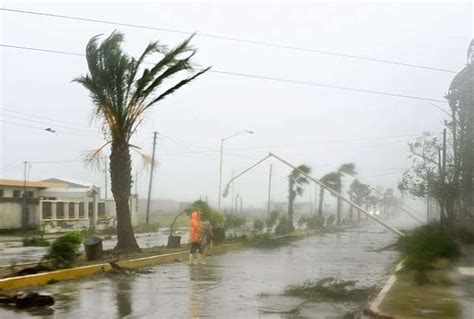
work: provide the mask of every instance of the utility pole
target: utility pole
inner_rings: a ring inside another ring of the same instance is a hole
[[[27,161],[24,161],[24,185],[23,196],[22,215],[22,227],[24,231],[27,227],[27,193],[27,163],[28,165]]]
[[[243,212],[243,196],[240,196],[240,213],[242,216]]]
[[[231,212],[234,213],[235,195],[235,187],[234,183],[232,183],[231,192],[232,199]],[[232,177],[236,176],[235,175],[235,171],[233,169],[232,171]]]
[[[267,205],[267,209],[268,217],[270,216],[271,204],[271,189],[272,171],[272,164],[270,164],[269,176],[268,187],[268,192]]]
[[[442,215],[441,221],[445,220],[446,222],[447,218],[445,209],[446,205],[446,188],[445,190],[446,182],[445,184],[446,176],[446,127],[443,131],[443,141],[442,162],[441,184],[443,197],[442,204],[440,211],[441,217]]]
[[[148,193],[147,205],[146,216],[146,224],[149,224],[150,203],[151,198],[151,194],[153,178],[154,167],[155,159],[155,154],[156,144],[157,134],[158,134],[156,131],[154,132],[153,145],[152,161],[151,166],[150,177]]]
[[[107,170],[108,172],[107,165],[108,165],[107,156],[105,156],[104,159],[105,164],[104,165],[104,176],[105,192],[105,200],[107,200],[108,183],[108,177]]]

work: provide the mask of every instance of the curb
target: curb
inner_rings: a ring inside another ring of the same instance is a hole
[[[397,279],[396,274],[399,271],[403,268],[403,259],[397,266],[393,274],[389,278],[382,289],[372,302],[364,312],[364,318],[396,318],[382,313],[379,308],[381,304],[385,298],[387,294],[395,283]]]
[[[53,271],[49,272],[17,277],[13,277],[2,279],[0,281],[0,289],[11,289],[29,286],[45,285],[51,282],[69,280],[93,275],[106,272],[112,268],[109,263],[98,264],[78,267]],[[146,267],[147,266],[178,261],[183,258],[186,258],[189,253],[186,249],[184,251],[166,254],[165,254],[120,261],[116,263],[121,267],[134,268]],[[241,243],[233,243],[214,247],[214,253],[221,253],[240,248],[244,245]]]

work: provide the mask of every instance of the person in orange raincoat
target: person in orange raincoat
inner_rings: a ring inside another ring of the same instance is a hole
[[[203,251],[201,245],[201,230],[200,215],[198,211],[194,211],[191,215],[190,226],[190,236],[189,240],[191,245],[190,247],[189,264],[192,265],[194,264],[194,255],[198,250],[198,263],[202,263],[202,255]]]

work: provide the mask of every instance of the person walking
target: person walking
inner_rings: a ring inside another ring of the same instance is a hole
[[[198,263],[202,263],[202,252],[203,254],[201,243],[201,230],[200,215],[198,211],[194,211],[191,215],[190,226],[190,235],[189,239],[191,246],[190,244],[189,264],[194,266],[194,256],[197,251],[198,253]]]

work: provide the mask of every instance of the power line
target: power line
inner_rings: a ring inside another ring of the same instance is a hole
[[[88,133],[87,135],[93,136],[89,133],[93,133],[95,132],[91,130],[86,130],[77,128],[73,128],[66,126],[60,125],[55,123],[51,123],[55,121],[51,121],[47,122],[45,121],[41,121],[25,118],[19,117],[15,115],[7,114],[3,114],[3,115],[14,119],[17,120],[25,121],[35,123],[47,125],[53,125],[54,127],[58,127],[64,129],[74,131]]]
[[[275,48],[321,54],[371,62],[389,64],[407,67],[450,73],[457,73],[456,71],[440,68],[402,62],[391,60],[367,57],[324,50],[313,49],[293,46],[269,42],[265,42],[218,35],[205,33],[196,33],[197,37],[209,38],[228,41],[245,43],[248,44]],[[96,19],[72,16],[55,14],[33,11],[4,8],[0,8],[0,10],[8,12],[41,16],[63,19],[112,25],[141,29],[189,35],[195,34],[195,32],[149,26],[126,23]]]
[[[28,125],[20,123],[10,121],[2,119],[0,119],[0,122],[6,123],[7,124],[25,127],[38,130],[45,131],[45,128],[43,127]],[[85,137],[93,137],[93,135],[76,134],[71,132],[59,131],[57,131],[58,133],[70,135]]]
[[[375,95],[379,95],[404,98],[434,102],[446,103],[446,101],[432,98],[421,97],[417,96],[378,91],[361,89],[352,88],[321,83],[280,78],[270,77],[252,74],[234,72],[214,70],[210,69],[208,72],[225,75],[257,79],[278,82],[296,84],[301,85],[318,87],[342,90],[363,93]],[[0,44],[0,47],[2,47],[41,52],[77,56],[86,56],[81,54],[63,51],[44,49],[22,46],[4,44]]]
[[[1,109],[0,107],[0,111],[11,112],[9,113],[14,113],[26,116],[33,117],[41,119],[45,119],[51,121],[55,121],[67,124],[73,125],[90,128],[90,126],[85,125],[77,123],[65,121],[61,119],[61,120],[32,114],[28,113],[21,112],[6,108],[2,107]]]

